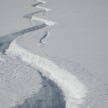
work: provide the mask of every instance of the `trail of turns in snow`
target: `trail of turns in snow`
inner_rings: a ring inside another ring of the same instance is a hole
[[[54,81],[62,90],[64,94],[66,103],[66,108],[77,108],[79,104],[82,104],[86,95],[87,91],[84,85],[73,75],[68,71],[64,69],[63,69],[58,66],[52,61],[48,59],[35,54],[25,49],[19,45],[17,43],[17,39],[21,37],[17,37],[19,36],[29,32],[34,31],[38,29],[40,29],[47,26],[51,27],[52,26],[56,24],[55,22],[40,18],[35,17],[34,14],[39,13],[37,12],[36,12],[23,16],[26,18],[27,18],[32,21],[38,21],[43,23],[42,25],[36,26],[19,31],[20,32],[13,33],[9,35],[2,37],[2,38],[0,42],[1,46],[2,46],[0,50],[3,51],[7,50],[6,51],[6,54],[14,57],[17,58],[17,57],[22,59],[25,62],[29,64],[37,69],[41,70],[42,74],[43,75]],[[46,3],[46,2],[42,0],[38,0],[38,3],[31,5],[34,7],[36,7],[45,11],[49,11],[50,9],[42,7],[39,7],[38,5]],[[44,43],[44,39],[49,35],[49,31],[45,31],[45,35],[41,38],[39,42],[42,43]],[[39,12],[43,12],[44,11],[39,11]],[[9,49],[8,47],[9,45]]]
[[[35,67],[43,70],[43,74],[52,79],[60,86],[58,87],[61,87],[65,94],[67,103],[67,108],[71,108],[70,107],[75,105],[80,104],[83,102],[83,99],[86,95],[86,90],[83,84],[74,76],[67,71],[60,68],[51,61],[45,58],[41,57],[38,55],[34,54],[30,52],[25,49],[22,48],[18,45],[17,44],[15,39],[11,44],[8,50],[7,49],[7,54],[10,55],[14,56],[19,57],[24,61],[30,64]]]
[[[54,80],[63,91],[63,92],[65,96],[66,104],[66,108],[72,108],[70,107],[76,108],[78,104],[84,103],[83,102],[83,101],[86,96],[87,91],[85,87],[76,77],[66,70],[62,69],[53,62],[54,61],[48,60],[48,59],[32,53],[29,51],[23,48],[19,45],[18,45],[16,41],[17,41],[18,38],[11,42],[11,43],[7,51],[6,52],[7,55],[11,55],[15,57],[21,58],[21,59],[29,64],[34,67],[36,67],[36,68],[41,70],[42,74],[48,77],[49,78]],[[49,26],[52,26],[56,23],[55,22],[40,18],[39,18],[32,16],[36,13],[33,13],[27,16],[31,16],[30,19],[30,20],[34,21],[34,20],[42,22]],[[40,39],[40,43],[43,43],[43,39],[48,35],[48,32],[46,32],[46,34]],[[47,3],[43,1],[37,0],[42,3]],[[49,11],[49,9],[43,8],[43,6],[42,9],[46,9],[46,11]],[[34,7],[37,6],[36,3]],[[39,7],[37,8],[41,8],[41,7]]]

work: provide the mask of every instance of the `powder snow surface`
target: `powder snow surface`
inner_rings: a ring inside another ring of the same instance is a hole
[[[48,59],[32,53],[21,47],[16,43],[16,41],[18,38],[12,42],[9,48],[6,53],[6,54],[16,57],[14,56],[19,57],[24,61],[37,68],[37,67],[43,70],[43,74],[52,79],[59,85],[64,92],[66,99],[66,108],[70,108],[72,105],[74,108],[77,107],[77,104],[81,104],[83,102],[83,98],[86,97],[86,92],[87,92],[85,87],[74,75],[70,74],[71,73],[61,68],[55,64],[54,65],[53,61],[48,60]]]
[[[40,90],[41,86],[41,78],[40,74],[35,70],[37,69],[32,68],[28,65],[27,64],[22,62],[17,59],[16,60],[5,56],[4,55],[0,55],[0,108],[10,108],[15,105],[19,105],[23,103],[25,99],[26,99],[33,96],[35,92],[36,93]]]

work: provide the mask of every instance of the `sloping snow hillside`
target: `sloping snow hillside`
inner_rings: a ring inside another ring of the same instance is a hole
[[[107,1],[89,0],[88,1],[84,0],[80,1],[80,0],[43,0],[5,0],[0,2],[0,12],[1,16],[0,21],[0,81],[0,108],[108,108],[108,81],[106,76],[107,74],[107,61],[108,55],[107,42],[108,14],[108,6]],[[72,60],[77,61],[72,63]],[[84,67],[85,65],[88,69],[88,70]],[[84,66],[80,65],[83,64]]]

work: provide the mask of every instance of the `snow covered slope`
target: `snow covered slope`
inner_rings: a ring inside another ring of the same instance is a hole
[[[0,108],[28,108],[29,105],[29,108],[33,107],[37,108],[38,107],[43,108],[44,105],[44,108],[52,107],[57,108],[61,108],[59,107],[65,108],[65,104],[64,97],[62,92],[55,83],[42,75],[40,70],[38,70],[35,68],[33,68],[29,65],[23,62],[19,59],[13,59],[5,55],[0,54]]]
[[[0,51],[2,54],[0,53],[0,108],[21,108],[28,107],[28,103],[29,105],[29,107],[36,107],[40,108],[44,106],[44,108],[52,107],[61,108],[59,107],[65,108],[65,104],[64,97],[61,90],[53,81],[48,79],[48,78],[42,76],[41,71],[33,68],[29,65],[23,62],[17,58],[15,60],[7,56],[9,55],[5,55],[5,51],[9,46],[11,42],[15,39],[20,36],[36,30],[41,29],[47,26],[45,23],[38,23],[38,22],[33,26],[30,25],[32,24],[27,22],[23,17],[26,13],[27,12],[31,11],[30,10],[27,5],[28,5],[32,2],[30,1],[16,1],[10,0],[12,1],[1,1],[0,4],[4,5],[0,7],[3,12],[4,12],[2,17],[0,18],[4,17],[4,19],[0,21],[3,22],[0,27],[2,28],[0,31],[1,35],[0,40]],[[9,10],[5,12],[3,9],[5,8],[3,7],[9,8]],[[41,4],[42,1],[37,1],[36,4]],[[15,12],[15,14],[11,14],[10,15],[10,11],[13,13]],[[11,7],[11,9],[9,4],[14,5]],[[47,11],[45,7],[43,10]],[[8,29],[6,28],[7,26],[8,23]],[[31,10],[33,11],[33,7]],[[39,11],[39,9],[36,10]],[[1,14],[2,12],[2,11],[0,12]],[[5,21],[6,18],[6,23]],[[14,22],[15,19],[15,24]],[[27,23],[24,22],[26,21]],[[4,28],[2,27],[5,26]],[[54,103],[51,102],[53,101]],[[10,25],[10,29],[9,27]],[[40,103],[41,101],[41,105]]]
[[[15,56],[20,58],[24,61],[30,64],[30,65],[40,69],[44,70],[43,73],[43,74],[49,78],[54,80],[59,86],[60,87],[61,87],[64,92],[66,98],[66,102],[67,104],[66,108],[70,108],[72,106],[77,106],[77,104],[81,104],[83,102],[83,98],[86,96],[86,92],[87,92],[83,84],[74,76],[67,71],[62,69],[51,61],[38,55],[32,53],[23,48],[22,48],[18,45],[17,44],[15,39],[11,44],[9,48],[6,53],[7,54],[15,57]]]
[[[43,90],[52,91],[46,97],[46,91],[41,93],[41,88],[35,97],[32,93],[36,89],[36,85],[32,90],[31,84],[28,83],[27,88],[31,87],[29,92],[29,88],[25,94],[21,90],[17,92],[19,93],[23,93],[22,97],[18,97],[19,100],[16,103],[16,95],[15,96],[14,100],[10,99],[9,105],[14,104],[19,105],[13,107],[17,108],[34,107],[34,100],[35,102],[35,107],[40,108],[49,108],[47,107],[62,108],[97,108],[108,107],[108,81],[106,76],[107,74],[106,69],[107,71],[107,57],[108,59],[107,52],[108,52],[107,47],[107,26],[108,28],[107,21],[107,16],[108,18],[107,11],[107,1],[100,1],[94,0],[96,1],[77,0],[79,1],[73,0],[58,0],[60,1],[54,0],[50,0],[42,1],[44,0],[30,1],[20,1],[22,0],[16,1],[11,0],[13,4],[18,4],[18,7],[16,6],[14,11],[9,11],[15,13],[14,16],[12,13],[12,20],[0,20],[2,21],[8,21],[4,24],[12,25],[10,29],[3,29],[3,22],[1,28],[0,49],[1,53],[6,51],[6,56],[15,57],[15,63],[17,60],[20,65],[22,60],[29,65],[38,69],[37,73],[40,75],[44,83],[48,82],[47,83],[48,89],[45,89],[46,85],[43,84]],[[17,86],[24,84],[20,82],[18,77],[18,82],[15,81],[15,85],[10,83],[14,80],[11,74],[3,69],[0,73],[5,72],[3,78],[4,78],[1,82],[1,88],[4,88],[8,94],[8,86],[5,87],[6,84],[12,85],[12,90]],[[72,62],[62,59],[64,58],[72,60],[82,63],[91,71],[88,71],[82,66],[77,63]],[[5,59],[1,57],[0,59],[2,64],[8,66],[7,62],[8,58]],[[3,103],[7,97],[4,92],[2,98],[4,95],[4,100],[2,99],[1,105],[6,105]],[[8,17],[11,19],[9,14],[3,14],[3,17],[7,18]],[[57,85],[55,86],[49,81],[53,80]],[[3,2],[4,6],[8,7],[8,3],[7,5],[6,2]],[[9,77],[9,82],[4,83],[7,78]],[[9,64],[14,64],[9,58]],[[47,13],[50,9],[50,7],[52,11],[48,14]],[[37,5],[45,5],[46,8]],[[26,11],[29,6],[30,12]],[[21,4],[21,8],[19,9],[19,4]],[[17,21],[14,26],[14,20]],[[104,69],[105,66],[105,72],[100,69]],[[23,71],[20,77],[23,77]],[[51,80],[45,80],[47,76],[47,78]],[[23,82],[27,80],[25,77]],[[35,69],[30,67],[30,70]],[[31,78],[30,81],[34,84]],[[60,59],[56,57],[63,57]],[[17,16],[19,18],[15,20]],[[56,21],[57,25],[54,25]],[[21,26],[22,23],[25,26]],[[65,97],[64,101],[63,93]],[[54,101],[58,99],[60,101]],[[19,65],[18,69],[21,68]],[[45,39],[50,36],[50,38]],[[58,88],[56,92],[56,87]],[[66,101],[66,106],[64,105]],[[15,14],[18,13],[18,16]],[[48,3],[46,7],[47,1]],[[15,71],[15,75],[17,74]],[[18,94],[15,92],[14,94]],[[41,99],[39,98],[41,95]],[[19,15],[21,18],[20,20]],[[9,94],[10,97],[10,91]],[[45,101],[48,100],[48,102]]]

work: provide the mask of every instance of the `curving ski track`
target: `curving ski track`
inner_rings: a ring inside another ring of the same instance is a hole
[[[27,14],[23,16],[24,18],[31,19],[33,15],[43,12],[41,13],[45,13],[45,10],[41,10]]]
[[[45,33],[45,35],[41,38],[39,42],[40,44],[45,43],[44,40],[44,39],[48,37],[49,33],[49,30],[46,30]]]
[[[9,46],[12,41],[18,37],[30,32],[32,32],[43,28],[47,26],[46,24],[39,24],[41,25],[37,25],[29,28],[24,29],[14,33],[11,33],[11,34],[0,37],[0,52],[5,52],[5,51]]]
[[[0,51],[3,52],[7,51],[6,52],[5,54],[16,57],[19,57],[24,61],[38,69],[43,71],[39,71],[39,73],[43,73],[42,74],[47,77],[43,77],[43,83],[47,82],[47,85],[49,82],[53,82],[51,80],[53,80],[57,85],[57,86],[61,88],[60,95],[63,91],[63,93],[60,98],[62,98],[59,102],[61,102],[61,104],[59,103],[55,106],[51,106],[50,108],[65,108],[65,104],[63,95],[64,93],[66,104],[66,108],[72,108],[70,107],[77,108],[78,106],[78,105],[83,103],[83,100],[86,96],[87,91],[86,90],[85,86],[73,75],[69,73],[69,72],[65,70],[60,68],[60,67],[53,63],[53,61],[49,60],[48,59],[32,53],[23,48],[18,45],[16,41],[19,37],[20,36],[33,31],[44,28],[44,27],[48,26],[50,27],[56,24],[56,22],[51,21],[33,16],[34,15],[41,12],[48,11],[51,9],[45,9],[47,8],[40,7],[38,5],[46,3],[45,1],[41,0],[37,0],[38,2],[38,3],[31,5],[34,7],[38,6],[37,8],[42,9],[42,11],[40,11],[28,14],[23,17],[31,20],[32,21],[38,21],[44,23],[44,24],[34,26],[17,32],[4,36],[0,38]],[[39,42],[42,43],[43,43],[43,41],[47,36],[49,32],[47,31],[43,37],[41,38]],[[35,108],[48,108],[50,106],[45,107],[41,106],[38,105],[40,105],[40,101],[38,101],[36,102],[38,106],[35,106]],[[26,106],[20,105],[13,108],[24,108],[22,107],[29,108],[34,108],[33,106]],[[52,88],[53,93],[56,88],[57,88],[55,84],[51,84],[50,87],[55,87],[55,89],[53,90]],[[33,99],[31,98],[30,101],[25,100],[25,103],[27,103],[27,105],[31,102],[31,100],[34,100],[34,96]],[[56,96],[57,99],[57,94],[55,93],[54,93]],[[42,105],[45,105],[45,101],[44,99],[44,104]],[[50,80],[48,80],[49,78]],[[51,104],[50,102],[49,104]],[[66,76],[68,77],[65,77]]]

